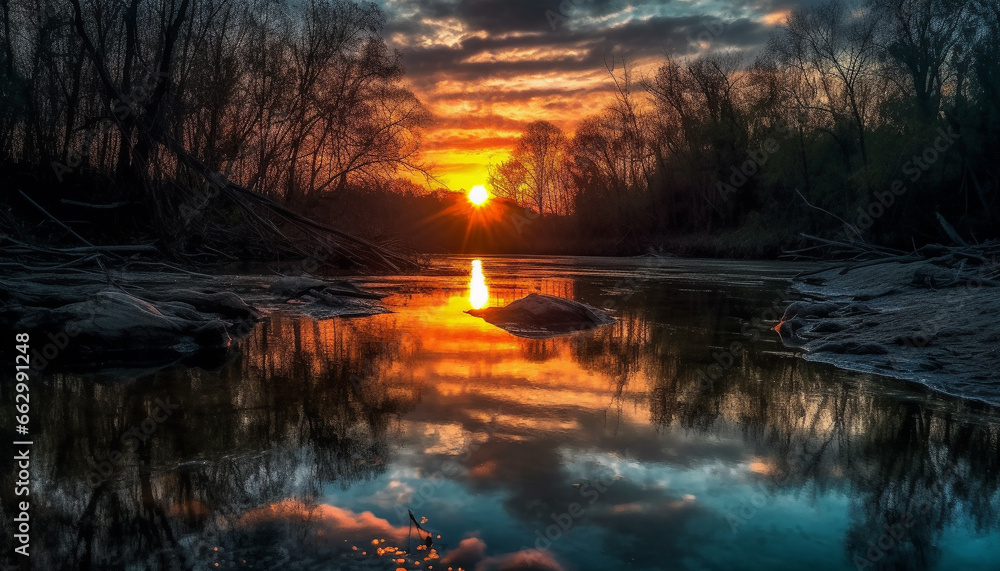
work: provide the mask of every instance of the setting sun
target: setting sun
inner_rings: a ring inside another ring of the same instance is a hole
[[[470,190],[468,194],[468,198],[470,202],[478,206],[481,206],[486,203],[489,198],[489,194],[483,185],[477,185]]]

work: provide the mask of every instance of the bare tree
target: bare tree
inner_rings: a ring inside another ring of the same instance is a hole
[[[791,14],[782,33],[773,37],[769,47],[783,65],[795,73],[793,98],[804,112],[817,112],[830,134],[837,138],[835,127],[842,123],[850,124],[853,140],[857,142],[862,167],[867,168],[870,163],[867,132],[882,99],[882,83],[877,64],[876,33],[879,23],[872,11],[861,6],[849,5],[841,0],[833,0],[813,9],[798,9]]]
[[[969,51],[964,48],[973,25],[969,2],[957,0],[893,0],[889,2],[868,1],[870,8],[884,25],[878,38],[881,55],[892,67],[897,67],[908,80],[909,85],[903,86],[913,97],[917,114],[925,121],[936,119],[941,111],[944,88],[950,84],[953,88],[956,80],[956,60]]]
[[[572,209],[573,190],[570,184],[566,160],[567,140],[561,129],[546,121],[537,121],[530,123],[516,143],[510,158],[491,171],[491,184],[499,194],[519,200],[520,204],[533,207],[537,212],[544,214],[568,214]]]

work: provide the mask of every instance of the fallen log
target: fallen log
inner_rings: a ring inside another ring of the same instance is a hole
[[[375,244],[299,214],[255,191],[232,182],[225,176],[209,167],[188,151],[179,143],[164,133],[155,139],[177,157],[179,161],[203,178],[211,185],[222,192],[251,217],[260,217],[243,199],[249,200],[301,229],[308,229],[314,232],[306,232],[311,238],[323,240],[328,235],[337,239],[326,244],[339,254],[359,265],[377,269],[389,269],[395,271],[420,267],[415,261],[407,257],[390,252]],[[272,232],[289,241],[277,228],[272,228]],[[309,257],[309,252],[303,252],[303,257]]]

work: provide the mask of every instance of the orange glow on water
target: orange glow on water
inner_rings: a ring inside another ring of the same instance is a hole
[[[489,290],[486,284],[481,260],[472,260],[472,268],[471,279],[469,285],[469,301],[472,309],[481,309],[487,306],[489,302]]]

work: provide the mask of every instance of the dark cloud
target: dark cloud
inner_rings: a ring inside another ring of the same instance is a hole
[[[712,17],[657,17],[642,21],[629,22],[611,29],[593,29],[571,34],[541,34],[499,37],[472,37],[453,46],[412,47],[403,49],[407,69],[416,84],[429,87],[445,76],[450,80],[471,81],[491,77],[501,78],[534,73],[577,73],[604,70],[607,58],[612,54],[622,54],[634,61],[644,61],[668,54],[679,56],[697,52],[699,38],[709,38],[710,50],[735,49],[751,53],[766,44],[771,30],[759,23],[744,19],[726,23]],[[504,56],[516,51],[538,54],[536,58],[521,57],[515,59]]]

